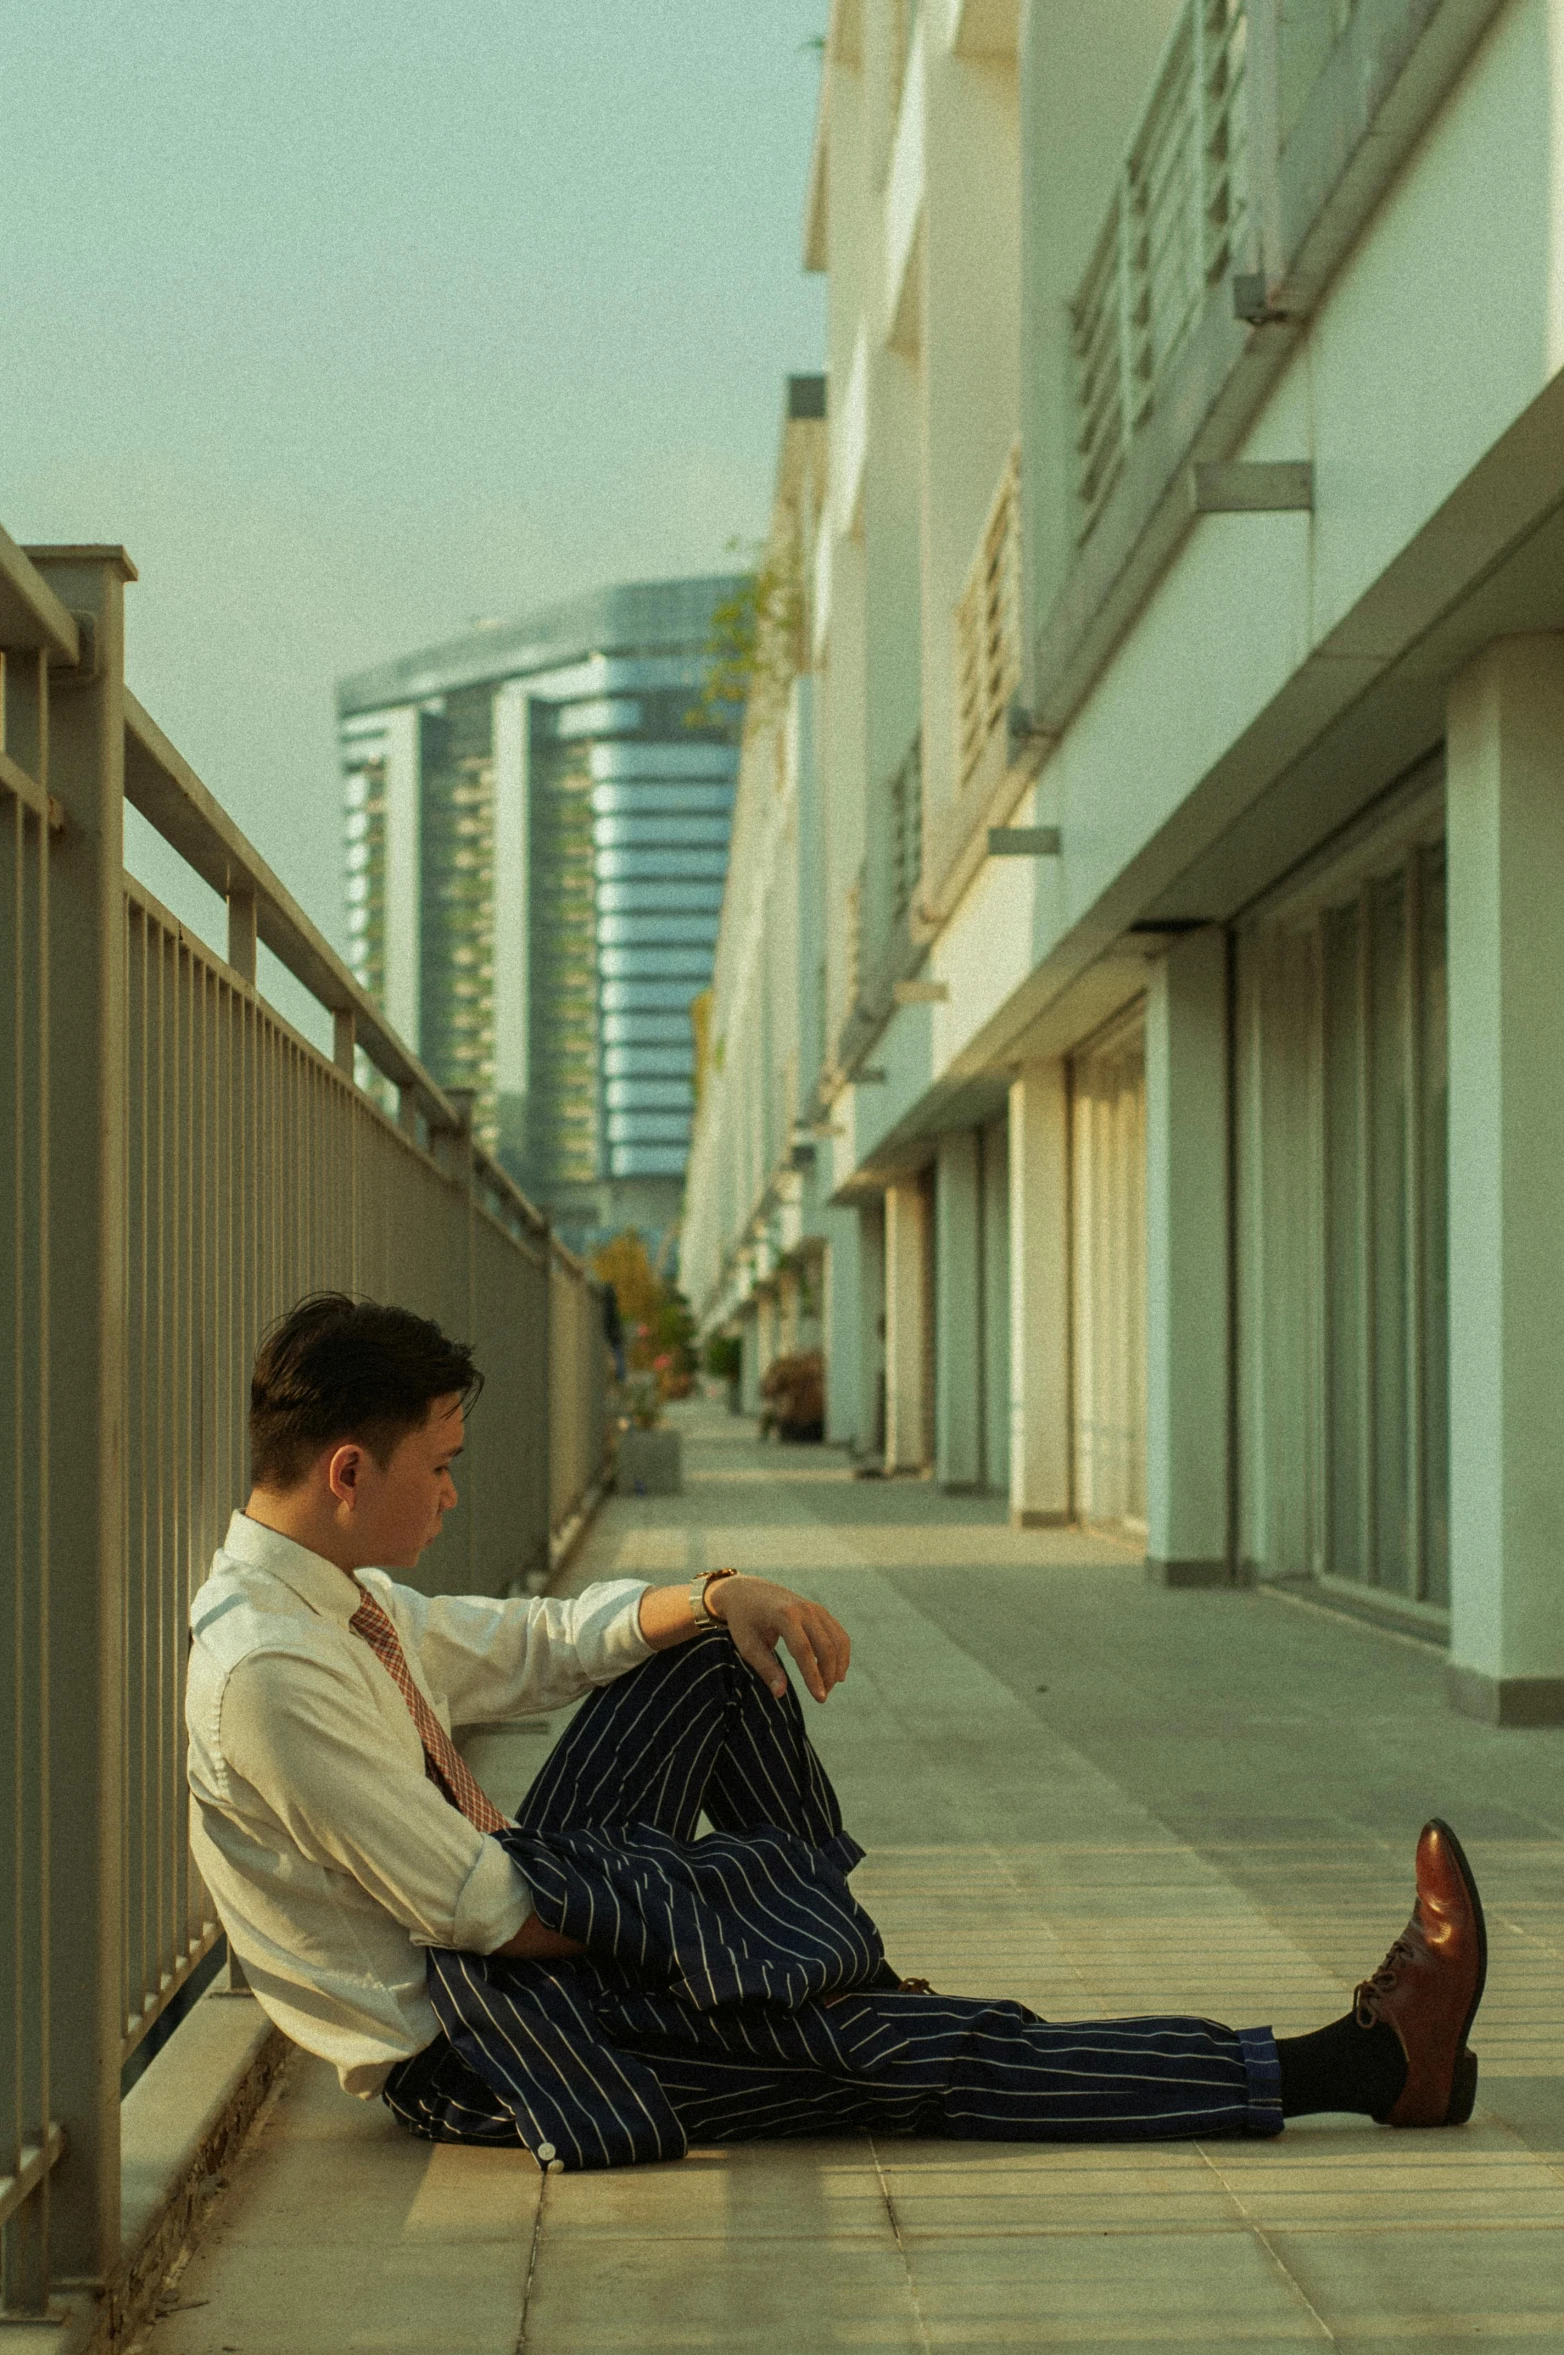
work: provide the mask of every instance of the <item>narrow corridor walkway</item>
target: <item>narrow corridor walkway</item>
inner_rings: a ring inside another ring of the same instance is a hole
[[[812,2355],[824,2350],[1282,2348],[1564,2348],[1564,1733],[1499,1733],[1448,1716],[1435,1652],[1272,1595],[1161,1593],[1125,1547],[1072,1533],[1011,1533],[998,1500],[944,1498],[923,1483],[855,1482],[834,1452],[757,1446],[752,1427],[704,1409],[686,1413],[686,1494],[605,1507],[568,1583],[626,1571],[666,1579],[727,1561],[785,1578],[828,1602],[853,1633],[853,1674],[811,1724],[867,1857],[855,1880],[900,1968],[957,1993],[1003,1992],[1056,2016],[1185,2009],[1292,2033],[1338,2013],[1406,1920],[1412,1843],[1426,1814],[1447,1813],[1467,1839],[1488,1903],[1492,1954],[1477,2119],[1464,2133],[1398,2136],[1364,2122],[1308,2121],[1277,2142],[1079,2150],[855,2140],[696,2152],[680,2166],[543,2179],[526,2155],[421,2147],[310,2061],[293,2063],[143,2344],[145,2355],[502,2355],[705,2349]],[[496,1797],[513,1803],[545,1750],[532,1729],[469,1749]]]

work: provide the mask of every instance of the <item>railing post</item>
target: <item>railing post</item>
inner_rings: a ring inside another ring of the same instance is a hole
[[[48,1726],[46,1606],[48,1590],[47,1468],[49,1457],[48,1399],[49,1149],[47,948],[51,835],[46,818],[31,820],[9,795],[0,805],[11,861],[12,904],[0,912],[0,930],[11,928],[4,1023],[9,1102],[0,1097],[1,1196],[11,1212],[0,1291],[4,1360],[0,1365],[0,1426],[7,1443],[5,1526],[0,1532],[0,1587],[5,1593],[8,1694],[0,1698],[8,1739],[0,1777],[5,1796],[5,1856],[0,1865],[6,1955],[0,1973],[12,2002],[4,2008],[5,2049],[0,2052],[0,2170],[20,2178],[30,2150],[47,2152],[50,2117]],[[48,2166],[33,2190],[0,2226],[0,2314],[6,2321],[49,2313]],[[48,651],[10,648],[4,656],[4,742],[6,751],[46,794],[48,786]]]
[[[476,1263],[474,1227],[476,1209],[473,1126],[477,1091],[467,1086],[444,1091],[459,1125],[435,1129],[431,1135],[431,1149],[437,1165],[458,1190],[462,1201],[463,1306],[461,1331],[469,1341],[477,1330]],[[483,1533],[478,1512],[469,1508],[460,1523],[468,1560],[468,1591],[478,1591],[480,1584],[479,1568]]]
[[[258,945],[257,906],[254,891],[236,887],[229,892],[227,899],[227,962],[241,978],[253,986],[256,982]]]
[[[1288,258],[1282,247],[1279,159],[1280,142],[1280,0],[1245,0],[1246,28],[1245,77],[1246,82],[1248,207],[1252,269],[1264,278],[1267,301],[1280,289]]]
[[[1210,202],[1211,172],[1208,73],[1206,42],[1208,0],[1192,0],[1190,11],[1193,172],[1192,198],[1194,209],[1193,266],[1190,299],[1197,306],[1203,299],[1207,285],[1211,239]]]
[[[68,2144],[51,2186],[52,2269],[56,2280],[101,2281],[118,2258],[120,2213],[120,2075],[124,2009],[122,1931],[122,1642],[125,1482],[125,1079],[123,819],[123,588],[136,574],[117,547],[29,550],[62,602],[89,622],[78,672],[58,674],[51,698],[50,786],[67,819],[51,861],[50,974],[51,1216],[50,1693],[52,2107]]]
[[[1135,360],[1135,296],[1133,246],[1136,195],[1133,169],[1127,162],[1120,177],[1116,266],[1119,322],[1120,418],[1119,454],[1122,459],[1130,447],[1136,425]]]
[[[560,1394],[562,1387],[556,1362],[556,1335],[554,1317],[554,1266],[555,1242],[551,1225],[546,1225],[541,1236],[541,1289],[538,1354],[543,1370],[544,1391],[540,1479],[542,1486],[541,1509],[537,1517],[542,1527],[541,1559],[538,1566],[546,1576],[552,1564],[552,1543],[555,1535],[554,1480],[557,1455],[561,1442],[560,1419],[564,1410]]]

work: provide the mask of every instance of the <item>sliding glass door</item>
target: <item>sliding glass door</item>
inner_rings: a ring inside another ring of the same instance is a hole
[[[1352,862],[1252,928],[1241,945],[1238,1055],[1241,1495],[1245,1553],[1261,1574],[1313,1573],[1433,1611],[1448,1606],[1448,1489],[1445,899],[1443,841],[1414,837]]]

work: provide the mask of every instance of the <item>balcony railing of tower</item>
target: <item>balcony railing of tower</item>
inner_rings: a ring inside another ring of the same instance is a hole
[[[1209,289],[1230,274],[1241,251],[1248,206],[1248,108],[1245,87],[1248,34],[1247,0],[1186,0],[1172,28],[1149,98],[1131,140],[1088,268],[1072,303],[1079,537],[1088,536],[1173,362],[1198,319]]]
[[[981,532],[969,577],[955,609],[956,761],[958,796],[971,785],[991,741],[1006,725],[1008,708],[1020,682],[1022,646],[1020,503],[1020,447],[1017,443],[1008,456]]]
[[[492,1592],[539,1581],[601,1472],[606,1424],[601,1292],[471,1135],[470,1104],[438,1087],[235,825],[124,686],[123,594],[135,571],[117,547],[19,548],[0,531],[0,960],[0,1437],[8,1490],[0,1539],[0,2313],[42,2315],[53,2283],[111,2284],[121,2263],[119,2102],[123,2068],[215,1947],[220,1930],[189,1856],[182,1711],[187,1608],[243,1488],[248,1365],[259,1333],[301,1294],[328,1287],[399,1300],[472,1339],[489,1380],[463,1458],[462,1509],[430,1563],[436,1584]],[[226,956],[204,943],[124,870],[127,800],[227,904]],[[263,943],[331,1016],[333,1054],[312,1047],[256,988],[256,944]]]
[[[923,856],[922,737],[919,731],[882,787],[871,808],[868,849],[847,898],[843,1014],[835,1043],[834,1068],[825,1075],[807,1117],[814,1118],[835,1086],[847,1082],[892,1015],[897,982],[912,977],[927,953],[915,934],[914,917]]]

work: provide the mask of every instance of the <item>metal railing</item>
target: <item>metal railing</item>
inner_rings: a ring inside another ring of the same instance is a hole
[[[0,532],[0,971],[0,1436],[10,1491],[0,1530],[0,2177],[0,2313],[42,2313],[51,2281],[104,2282],[120,2258],[118,2109],[122,2066],[215,1943],[219,1928],[189,1855],[182,1710],[188,1603],[243,1492],[248,1365],[264,1325],[305,1291],[329,1285],[404,1302],[471,1340],[489,1379],[463,1460],[462,1511],[428,1565],[428,1585],[494,1591],[537,1577],[601,1471],[606,1430],[601,1291],[472,1137],[470,1102],[437,1086],[123,684],[122,595],[132,571],[118,549],[20,550]],[[123,808],[128,799],[227,902],[227,957],[202,942],[123,871]],[[256,989],[256,943],[264,942],[333,1016],[330,1058],[297,1034]],[[399,1107],[394,1121],[353,1077],[359,1049]]]
[[[872,801],[868,848],[845,899],[842,1010],[834,1044],[832,1083],[851,1076],[893,1012],[897,983],[909,977],[926,953],[914,938],[912,918],[921,879],[923,844],[922,732],[915,733],[895,770],[882,783]]]
[[[905,925],[915,902],[921,877],[923,809],[922,746],[921,732],[915,734],[907,752],[888,784],[889,913],[892,929]]]
[[[1154,407],[1160,383],[1198,318],[1209,288],[1237,265],[1248,205],[1247,0],[1185,0],[1170,35],[1146,108],[1131,140],[1099,238],[1072,306],[1079,538],[1088,537],[1120,472],[1134,437]]]
[[[955,608],[956,768],[958,793],[972,781],[993,733],[1005,727],[1008,707],[1020,682],[1022,641],[1020,518],[1020,446],[1018,442],[1008,457],[981,533],[969,577]]]

